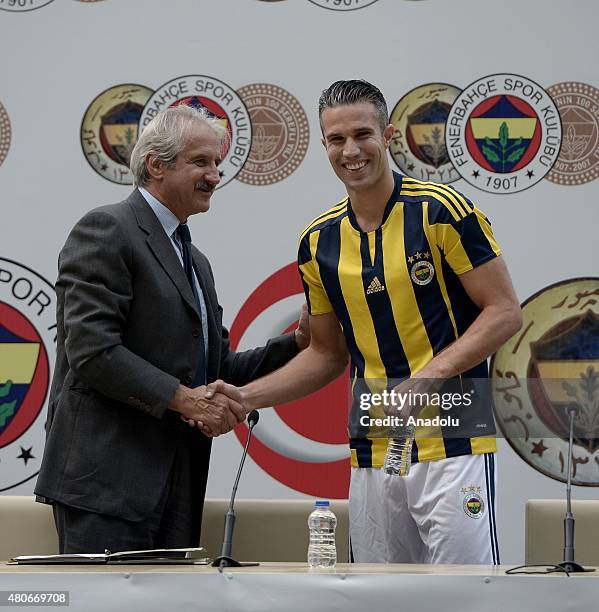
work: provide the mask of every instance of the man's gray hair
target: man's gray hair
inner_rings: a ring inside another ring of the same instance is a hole
[[[222,147],[228,134],[225,128],[203,108],[196,108],[182,104],[161,111],[150,121],[140,135],[131,154],[130,167],[136,186],[144,186],[151,178],[145,162],[147,155],[151,153],[170,167],[175,164],[177,156],[186,145],[186,136],[191,125],[195,123],[204,123],[214,130]]]
[[[389,116],[386,102],[382,93],[377,87],[362,79],[358,80],[342,80],[334,82],[331,86],[322,91],[319,101],[319,119],[325,109],[343,105],[347,105],[366,102],[372,104],[375,108],[382,132],[389,123]]]

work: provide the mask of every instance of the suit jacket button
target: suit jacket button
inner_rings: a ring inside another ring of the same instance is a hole
[[[192,376],[190,375],[186,375],[184,379],[184,383],[187,385],[191,384],[192,382]]]
[[[192,332],[192,336],[195,338],[197,338],[199,337],[201,332],[199,328],[193,328]]]

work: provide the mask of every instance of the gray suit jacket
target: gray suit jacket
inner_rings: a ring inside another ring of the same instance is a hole
[[[39,497],[88,510],[136,521],[147,517],[157,505],[166,483],[182,425],[178,414],[166,409],[178,384],[191,385],[198,359],[201,330],[200,316],[191,289],[177,255],[156,216],[136,189],[125,202],[95,209],[84,216],[72,230],[59,257],[59,274],[57,284],[57,359],[49,401],[46,447],[35,491]],[[218,303],[212,272],[207,258],[194,247],[194,265],[207,305],[209,349],[207,369],[208,382],[219,377],[238,386],[281,366],[298,352],[292,334],[271,340],[265,347],[239,353],[231,352],[226,328],[222,328],[222,309]],[[208,447],[205,464],[197,468],[208,472],[209,443],[198,430],[197,443]]]

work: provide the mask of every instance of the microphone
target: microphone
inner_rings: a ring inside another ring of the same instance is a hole
[[[246,442],[232,492],[229,507],[225,516],[224,534],[221,555],[214,559],[212,566],[218,567],[220,572],[225,567],[238,567],[259,566],[258,562],[239,562],[231,557],[233,533],[236,518],[234,508],[234,502],[241,474],[247,454],[252,434],[253,429],[259,421],[259,411],[253,410],[248,414],[247,419],[249,429]]]
[[[568,573],[587,572],[592,572],[596,570],[585,568],[575,561],[574,548],[574,532],[575,522],[571,507],[571,464],[573,448],[573,439],[574,421],[579,412],[579,407],[575,402],[571,402],[566,408],[570,420],[569,427],[569,438],[567,468],[566,500],[567,504],[566,515],[564,519],[564,559],[558,566]]]
[[[259,415],[260,417],[258,410],[253,410],[248,414],[247,419],[248,423],[251,431],[256,424],[257,424],[259,420]]]

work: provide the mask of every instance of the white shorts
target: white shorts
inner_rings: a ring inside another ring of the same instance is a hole
[[[387,476],[382,469],[364,468],[352,468],[349,498],[350,548],[351,561],[362,563],[397,563],[500,564],[495,517],[495,503],[496,482],[495,453],[462,456],[412,465],[408,477]]]

